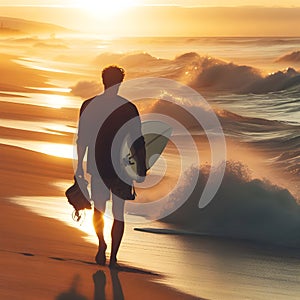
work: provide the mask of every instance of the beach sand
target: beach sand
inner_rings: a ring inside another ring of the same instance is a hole
[[[150,271],[138,269],[120,262],[123,268],[118,271],[95,265],[94,260],[96,246],[87,242],[83,238],[84,233],[68,226],[59,221],[34,214],[22,206],[11,203],[8,199],[15,196],[63,196],[62,191],[53,184],[55,180],[70,180],[73,171],[71,161],[66,159],[57,158],[11,146],[0,144],[1,164],[1,171],[0,178],[2,185],[0,192],[1,199],[0,206],[1,212],[0,225],[1,235],[0,248],[1,256],[0,299],[133,299],[196,299],[190,296],[153,281],[160,279],[161,275],[152,273]]]

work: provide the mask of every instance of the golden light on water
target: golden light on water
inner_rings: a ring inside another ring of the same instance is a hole
[[[44,100],[48,107],[53,108],[57,108],[57,109],[61,108],[65,106],[67,106],[68,102],[69,101],[67,97],[63,96],[54,95],[48,94],[46,94],[42,97],[44,97],[43,101]],[[43,90],[45,90],[44,88]]]
[[[43,216],[58,219],[63,222],[69,226],[74,227],[78,229],[87,234],[86,238],[90,243],[98,244],[98,240],[95,233],[92,220],[93,214],[93,210],[85,210],[85,216],[81,222],[75,222],[72,218],[72,212],[73,208],[67,203],[67,199],[64,197],[16,197],[11,199],[11,201],[20,205],[24,205],[30,210]],[[105,224],[104,229],[104,236],[107,243],[110,248],[110,233],[112,225],[113,220],[105,215],[104,220]],[[68,186],[64,182],[64,191]],[[68,184],[72,184],[71,182]]]
[[[64,158],[68,158],[72,159],[73,157],[73,146],[71,145],[65,144],[47,143],[41,143],[38,150],[39,150],[39,152],[50,155]]]
[[[4,139],[0,138],[0,143],[6,144],[7,145],[14,146],[29,150],[38,152],[49,155],[58,157],[65,158],[73,159],[73,145],[66,144],[52,143],[48,143],[26,140],[22,140]]]

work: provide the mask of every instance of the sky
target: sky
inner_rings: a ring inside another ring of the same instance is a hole
[[[73,29],[93,33],[100,33],[106,36],[299,36],[300,20],[300,0],[259,0],[245,1],[229,0],[161,0],[62,0],[0,0],[0,16],[20,18],[34,21],[51,23]],[[33,6],[8,7],[2,6],[21,5],[31,5]],[[77,8],[70,8],[70,3],[77,3]],[[46,7],[58,5],[60,7]],[[186,7],[195,5],[199,7]],[[153,6],[149,4],[161,4]],[[251,3],[251,6],[244,6]]]
[[[137,5],[168,5],[191,6],[246,6],[250,5],[265,6],[279,6],[283,7],[300,6],[300,0],[242,0],[244,1],[236,0],[136,0],[128,1],[124,0],[123,2],[131,3]],[[84,2],[94,2],[96,1],[66,0],[0,0],[0,5],[39,5],[59,5],[63,6],[72,5]],[[107,0],[110,2],[119,2],[112,0]],[[105,2],[100,0],[99,0],[95,2]]]

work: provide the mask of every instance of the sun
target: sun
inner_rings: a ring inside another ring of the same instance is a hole
[[[81,7],[86,10],[90,13],[94,15],[98,16],[102,18],[108,18],[110,17],[118,14],[133,6],[137,5],[138,0],[79,0],[78,2],[78,6]]]

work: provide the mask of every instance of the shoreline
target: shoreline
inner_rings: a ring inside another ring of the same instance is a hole
[[[0,194],[1,200],[0,205],[3,215],[0,219],[1,237],[1,259],[2,269],[0,289],[0,297],[6,299],[71,299],[75,299],[80,296],[84,299],[95,299],[106,292],[106,299],[122,299],[122,294],[125,299],[135,299],[138,294],[140,298],[149,299],[196,299],[196,298],[154,281],[162,276],[146,270],[136,268],[122,264],[123,269],[119,271],[111,270],[107,267],[97,266],[93,261],[96,247],[83,239],[84,233],[74,228],[69,227],[58,220],[37,215],[24,207],[11,202],[7,199],[14,196],[61,196],[61,189],[53,187],[53,177],[67,180],[72,178],[72,167],[67,160],[48,156],[19,148],[0,144],[0,151],[3,159],[3,163],[0,177],[3,184]]]

